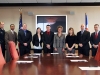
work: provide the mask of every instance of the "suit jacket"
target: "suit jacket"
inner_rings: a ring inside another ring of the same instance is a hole
[[[5,38],[4,40],[5,36],[5,30],[2,30],[0,27],[0,44],[5,44]]]
[[[39,46],[39,42],[42,48],[42,36],[41,34],[41,38],[40,42],[37,34],[35,34],[34,36],[33,34],[33,38],[32,42],[33,46],[36,45],[34,46]]]
[[[14,30],[14,34],[12,34],[11,30],[10,30],[5,33],[5,38],[6,46],[10,40],[11,41],[15,42],[16,46],[17,44],[17,34]]]
[[[56,48],[65,48],[65,35],[63,33],[59,38],[58,34],[55,34],[54,39],[53,47]]]
[[[90,36],[90,32],[86,31],[82,32],[84,33],[82,35],[80,30],[77,34],[77,44],[82,43],[83,45],[83,47],[81,48],[85,49],[89,49],[90,47],[89,46]],[[80,46],[77,47],[80,48]]]
[[[53,47],[53,42],[54,36],[54,32],[50,31],[50,35],[47,34],[47,32],[44,32],[43,35],[43,40],[42,38],[43,42],[44,47],[46,47],[46,44],[50,44],[51,47]]]
[[[95,39],[95,32],[92,33],[90,38],[90,42],[92,46],[93,44],[96,45],[98,45],[100,41],[100,32],[99,30],[97,39]]]
[[[27,46],[29,48],[31,48],[31,45],[30,44],[32,40],[32,35],[30,31],[28,30],[26,30],[26,37],[24,31],[25,30],[20,30],[18,33],[18,38],[19,46],[20,46],[27,47],[25,46],[23,44],[23,43],[27,43]]]
[[[7,31],[5,34],[5,38],[6,50],[7,50],[6,53],[6,60],[8,63],[11,59],[11,55],[9,50],[9,46],[8,42],[11,41],[13,41],[17,46],[17,34],[14,30],[14,33],[11,32],[11,30]]]

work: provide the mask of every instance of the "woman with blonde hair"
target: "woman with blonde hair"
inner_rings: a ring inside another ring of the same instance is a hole
[[[55,33],[53,46],[54,48],[54,52],[56,52],[62,54],[65,50],[65,36],[66,35],[62,34],[63,28],[62,26],[58,26],[57,29],[58,32],[57,33],[56,35]]]
[[[75,49],[76,39],[76,35],[74,34],[74,30],[71,26],[68,31],[68,35],[66,37],[65,43],[66,42],[67,53],[75,53]]]

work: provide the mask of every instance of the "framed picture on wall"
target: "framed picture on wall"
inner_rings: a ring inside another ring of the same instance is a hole
[[[43,32],[46,31],[46,25],[50,25],[51,27],[51,31],[55,32],[56,34],[57,30],[57,28],[60,24],[63,28],[63,33],[67,33],[67,15],[36,15],[36,28],[39,27],[40,27]]]

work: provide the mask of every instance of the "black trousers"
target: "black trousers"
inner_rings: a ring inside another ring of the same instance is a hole
[[[5,43],[2,43],[1,45],[2,53],[5,59]]]
[[[46,47],[43,48],[45,54],[46,53],[53,53],[53,47],[52,47],[49,49]]]
[[[97,52],[97,49],[99,48],[93,48],[92,46],[92,56],[95,56]]]
[[[21,56],[22,56],[26,54],[29,54],[30,52],[30,48],[26,46],[19,46],[20,57]]]
[[[89,55],[90,48],[84,49],[86,48],[80,47],[78,49],[78,53],[82,54],[86,56],[90,56]]]
[[[34,49],[34,53],[42,53],[42,49]]]

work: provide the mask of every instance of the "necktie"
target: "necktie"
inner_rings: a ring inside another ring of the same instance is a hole
[[[50,35],[50,32],[47,32],[48,35]]]
[[[50,32],[48,32],[48,34],[49,36]]]
[[[81,34],[83,34],[83,31],[81,31]]]
[[[98,35],[97,31],[95,34],[95,39],[97,39]]]
[[[26,31],[24,31],[25,37],[26,35]]]

